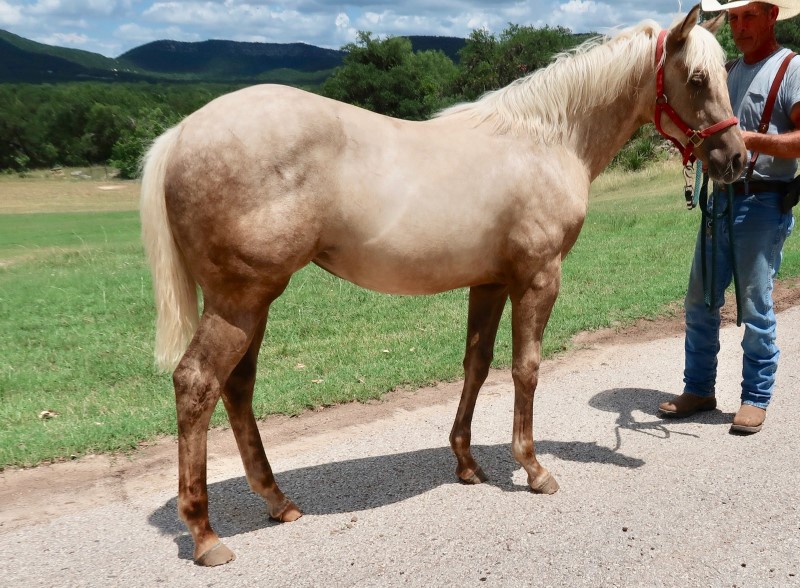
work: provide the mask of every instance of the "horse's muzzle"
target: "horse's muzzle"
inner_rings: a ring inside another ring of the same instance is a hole
[[[737,133],[737,141],[725,141],[720,144],[709,149],[706,163],[708,170],[709,176],[712,180],[728,184],[732,183],[738,179],[744,170],[746,159],[746,151],[740,133]],[[735,146],[736,142],[740,146]]]

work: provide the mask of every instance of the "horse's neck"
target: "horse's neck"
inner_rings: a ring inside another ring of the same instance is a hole
[[[613,158],[633,135],[637,129],[650,120],[650,107],[654,107],[655,92],[647,90],[651,76],[644,76],[640,87],[636,90],[620,96],[611,103],[585,110],[572,127],[571,140],[573,150],[585,164],[590,176],[590,181],[594,180],[609,164]]]

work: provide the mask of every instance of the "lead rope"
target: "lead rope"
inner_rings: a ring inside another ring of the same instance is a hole
[[[684,183],[685,183],[684,193],[687,209],[692,210],[698,205],[699,195],[701,187],[702,173],[702,166],[698,165],[695,170],[694,162],[689,162],[683,166]],[[694,171],[694,178],[691,177]]]
[[[701,209],[701,228],[702,232],[701,255],[701,266],[705,305],[710,310],[715,309],[716,273],[718,248],[718,225],[717,221],[727,217],[728,222],[729,250],[734,286],[737,314],[737,327],[742,325],[742,301],[734,242],[733,228],[734,224],[733,205],[734,194],[732,185],[727,185],[727,210],[719,213],[719,196],[723,192],[715,185],[714,195],[711,214],[708,210],[708,175],[703,173],[702,182],[699,192],[699,201]],[[708,275],[706,247],[709,235],[711,239],[711,269],[710,276]]]

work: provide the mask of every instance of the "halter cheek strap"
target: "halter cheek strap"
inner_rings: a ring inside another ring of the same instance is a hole
[[[664,65],[665,39],[669,31],[665,30],[660,31],[657,41],[655,56],[656,76],[656,101],[654,121],[656,127],[660,134],[671,141],[682,154],[684,166],[687,162],[693,162],[697,159],[693,151],[702,144],[705,138],[739,123],[735,116],[716,123],[702,130],[695,130],[688,126],[671,106],[664,91]],[[661,126],[661,118],[663,114],[667,115],[686,137],[688,142],[684,145],[675,137],[667,133]]]

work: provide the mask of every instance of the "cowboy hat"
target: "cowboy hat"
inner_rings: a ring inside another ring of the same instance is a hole
[[[701,9],[706,12],[712,12],[722,10],[727,10],[744,6],[755,1],[760,1],[764,3],[774,5],[779,8],[778,20],[784,20],[800,14],[800,0],[735,0],[722,4],[717,0],[701,0]]]

